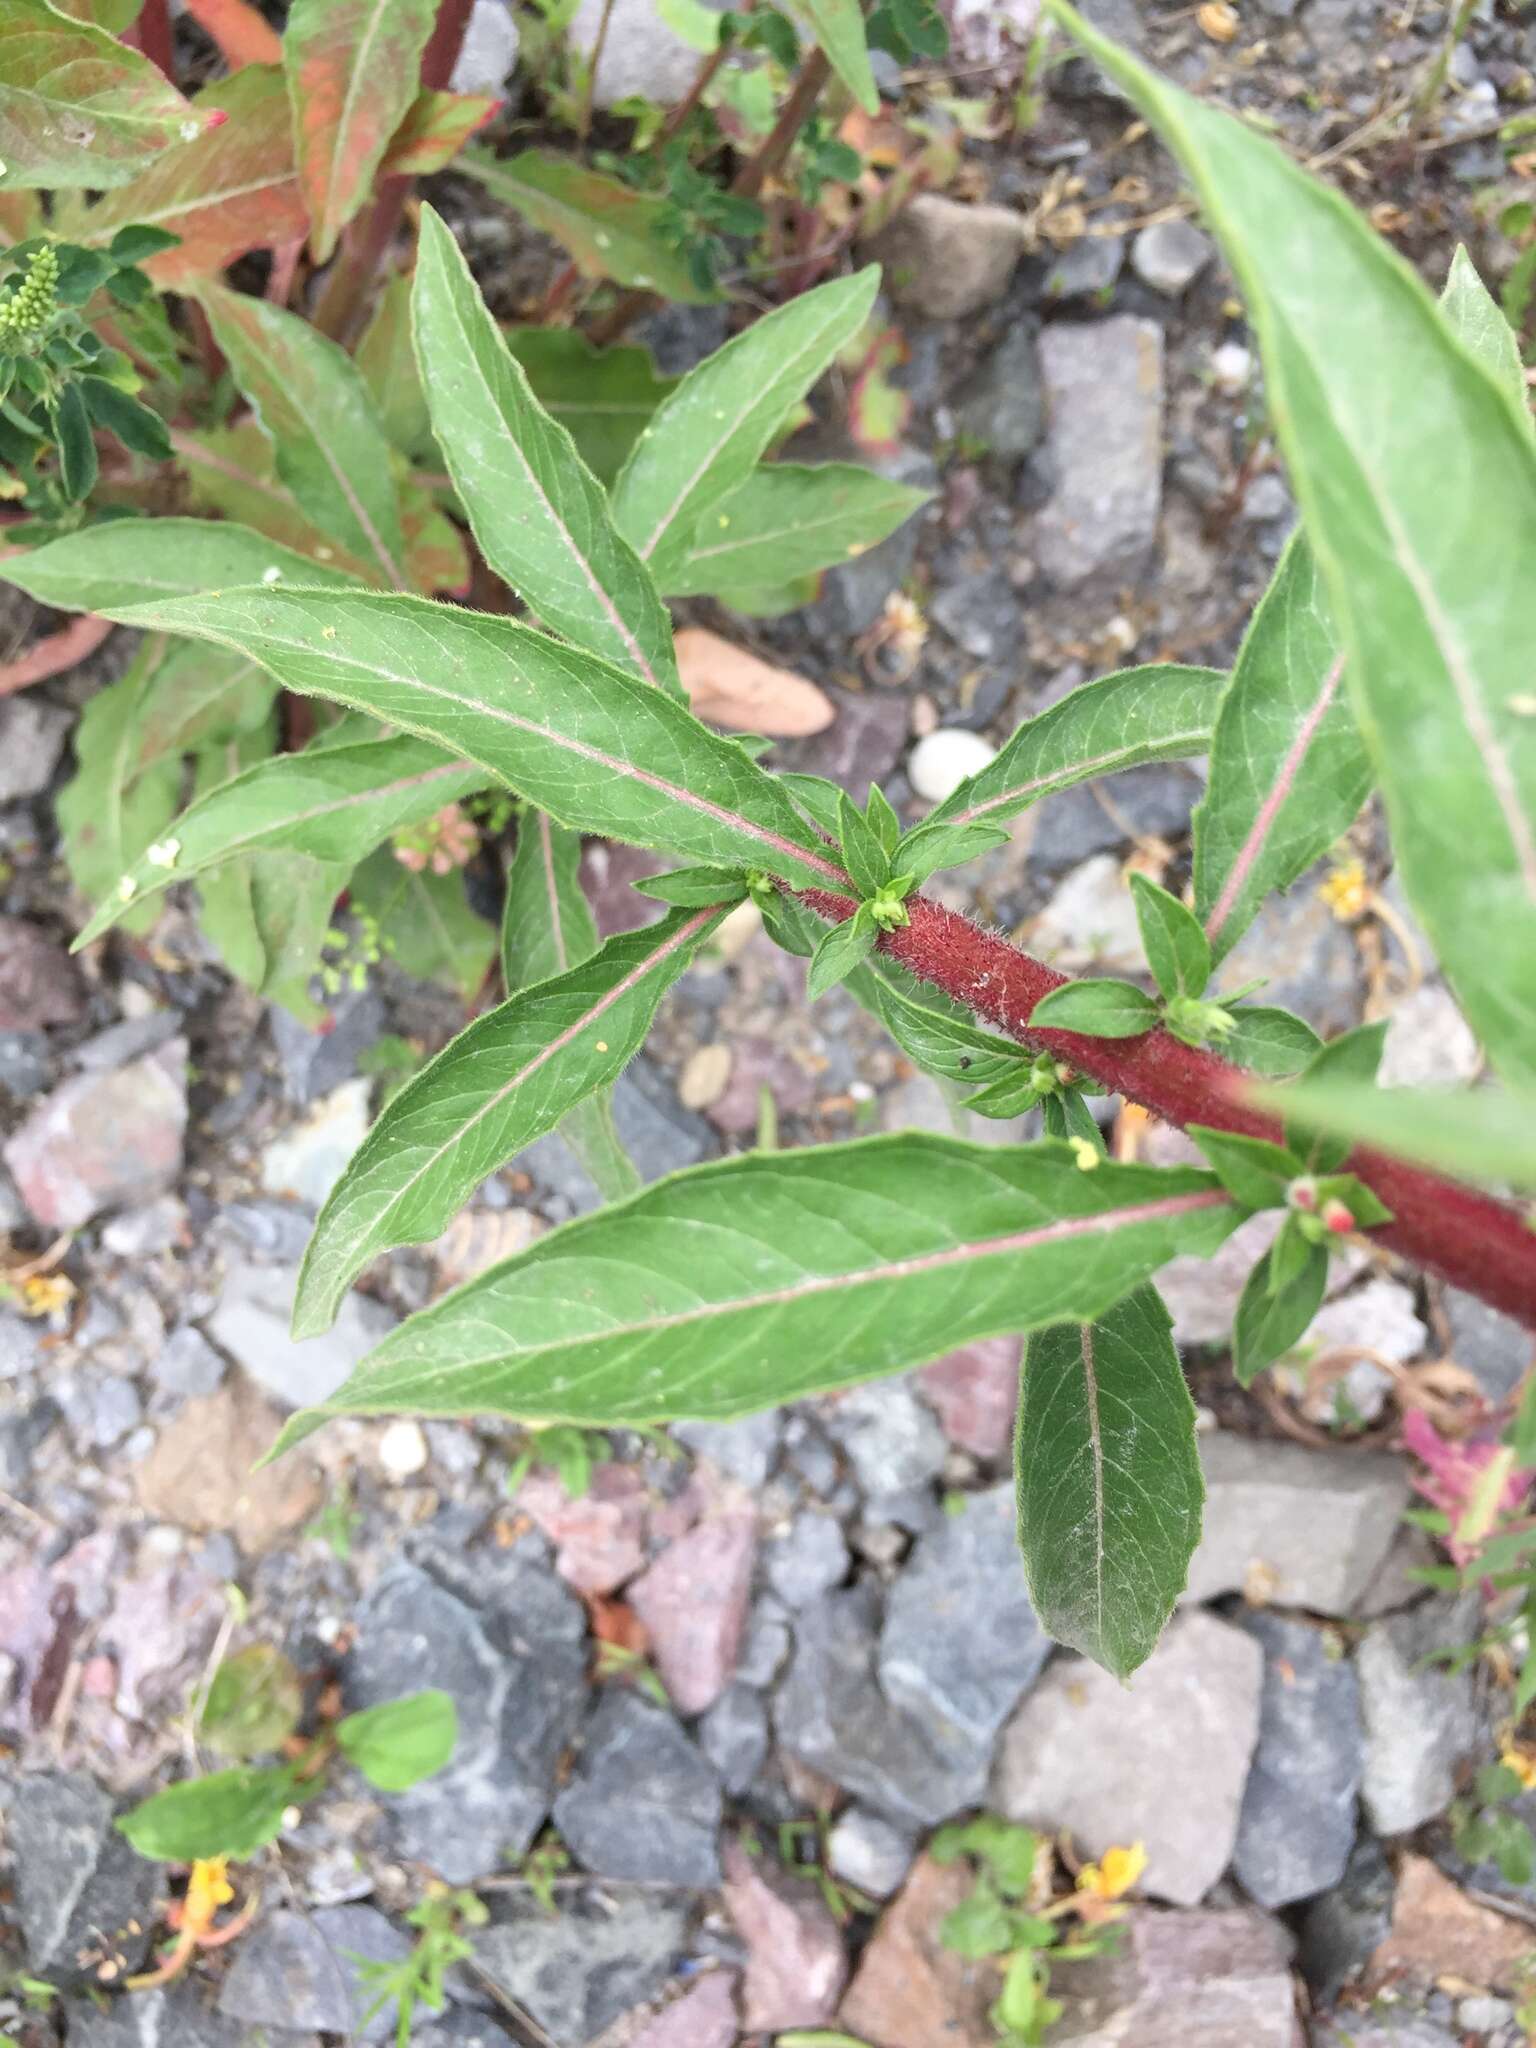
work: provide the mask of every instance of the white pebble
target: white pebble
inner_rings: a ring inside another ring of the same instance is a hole
[[[1211,361],[1212,376],[1217,389],[1227,395],[1235,396],[1246,390],[1251,379],[1253,368],[1252,353],[1240,343],[1224,343],[1214,351]]]
[[[382,1469],[391,1479],[404,1480],[424,1471],[429,1459],[429,1449],[422,1428],[414,1421],[403,1419],[389,1424],[379,1440],[378,1455]]]
[[[908,778],[915,793],[929,802],[938,803],[948,798],[967,778],[976,774],[995,758],[996,749],[986,738],[976,732],[955,728],[941,728],[920,739],[909,754],[907,766]]]

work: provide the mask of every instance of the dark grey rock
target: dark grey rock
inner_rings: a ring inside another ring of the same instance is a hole
[[[637,1057],[615,1085],[613,1100],[615,1126],[643,1181],[649,1182],[713,1156],[720,1150],[718,1136],[706,1119],[684,1108],[677,1100],[672,1081],[642,1054]],[[566,1199],[575,1213],[586,1213],[600,1205],[598,1191],[563,1139],[551,1132],[521,1154],[515,1164],[542,1186]]]
[[[937,1752],[924,1727],[888,1700],[875,1677],[876,1641],[872,1592],[863,1586],[825,1599],[796,1617],[794,1659],[773,1703],[779,1745],[883,1814],[912,1828],[932,1825],[980,1801],[985,1789],[990,1752],[965,1757]]]
[[[946,1517],[932,1533],[921,1537],[890,1593],[878,1654],[878,1676],[889,1699],[920,1723],[940,1752],[983,1764],[1002,1725],[1041,1672],[1052,1646],[1031,1607],[1018,1557],[1014,1489],[1009,1482],[965,1497],[964,1512]]]
[[[946,585],[930,606],[930,618],[963,650],[981,661],[1006,661],[1011,674],[1016,665],[1023,609],[1005,573],[998,569],[988,569],[976,575],[963,577]],[[914,786],[923,790],[914,769]]]
[[[840,1815],[827,1837],[827,1864],[832,1875],[869,1897],[880,1899],[891,1897],[902,1885],[916,1852],[913,1837],[875,1813],[855,1804]]]
[[[1017,462],[1030,453],[1041,440],[1045,425],[1044,406],[1036,348],[1036,330],[1022,322],[1011,327],[1001,342],[982,360],[954,395],[955,412],[962,434],[1001,462]]]
[[[824,1500],[829,1499],[839,1484],[841,1467],[837,1452],[820,1429],[803,1412],[791,1415],[784,1429],[785,1464],[812,1493]]]
[[[832,1515],[808,1510],[797,1515],[786,1530],[765,1544],[763,1554],[766,1577],[775,1592],[790,1609],[799,1609],[845,1580],[851,1559],[841,1526]]]
[[[835,646],[867,631],[879,617],[888,598],[902,586],[911,570],[920,536],[922,513],[921,508],[882,541],[850,561],[832,567],[824,577],[820,595],[807,614],[811,624]],[[869,466],[887,479],[930,491],[937,484],[937,472],[930,456],[905,446]]]
[[[20,1100],[30,1100],[48,1088],[52,1072],[49,1060],[47,1042],[41,1033],[17,1031],[0,1032],[0,1091]]]
[[[1175,840],[1184,834],[1203,785],[1183,764],[1151,764],[1114,778],[1114,817],[1094,795],[1092,785],[1082,784],[1046,798],[1039,808],[1039,819],[1029,856],[1030,869],[1054,879],[1093,855],[1124,846],[1128,834],[1143,834]]]
[[[264,1390],[287,1407],[304,1406],[328,1398],[395,1325],[396,1319],[382,1303],[353,1291],[345,1296],[333,1326],[318,1338],[296,1343],[288,1333],[297,1275],[296,1269],[234,1258],[227,1268],[218,1304],[207,1320],[208,1333]]]
[[[650,349],[658,372],[664,376],[682,376],[724,344],[729,334],[729,309],[725,304],[705,305],[671,305],[663,307],[637,326],[635,337]]]
[[[1048,423],[1047,456],[1056,487],[1035,523],[1035,551],[1044,573],[1062,590],[1134,575],[1143,565],[1154,543],[1161,499],[1163,383],[1161,330],[1151,321],[1122,316],[1088,325],[1060,322],[1048,326],[1040,337],[1040,359]]]
[[[217,1231],[220,1238],[249,1250],[262,1259],[294,1265],[304,1254],[312,1229],[312,1219],[301,1207],[286,1201],[259,1198],[229,1204],[219,1212]]]
[[[1307,1624],[1271,1612],[1259,1611],[1239,1616],[1239,1624],[1262,1645],[1265,1659],[1258,1742],[1245,1790],[1234,1857],[1234,1872],[1252,1899],[1271,1909],[1313,1896],[1340,1881],[1355,1838],[1357,1797],[1363,1768],[1363,1741],[1356,1676],[1337,1639]]]
[[[224,1358],[193,1325],[185,1325],[170,1336],[150,1369],[156,1384],[166,1392],[179,1397],[203,1397],[216,1390],[227,1370]]]
[[[720,1881],[718,1842],[722,1795],[717,1773],[669,1712],[625,1687],[608,1689],[589,1725],[571,1780],[554,1801],[554,1822],[579,1862],[599,1876],[709,1889]]]
[[[1450,1326],[1452,1352],[1457,1362],[1474,1374],[1487,1397],[1494,1402],[1508,1401],[1536,1355],[1536,1339],[1530,1330],[1461,1289],[1446,1287],[1441,1294],[1441,1305]]]
[[[907,741],[909,708],[905,695],[893,690],[842,691],[834,687],[826,690],[836,714],[832,724],[817,735],[775,749],[775,765],[793,771],[824,776],[864,801],[870,782],[885,784],[901,759]]]
[[[176,1983],[167,1988],[122,1995],[101,2006],[93,2000],[65,2001],[69,2048],[261,2048],[260,2037],[240,2021],[221,2015],[210,2003],[203,1985]],[[317,2039],[309,2035],[285,2032],[282,2048],[319,2048]]]
[[[71,1063],[82,1071],[108,1072],[153,1052],[176,1036],[182,1022],[175,1011],[163,1010],[123,1021],[95,1035],[75,1048],[70,1055]]]
[[[1445,1811],[1455,1793],[1458,1770],[1485,1737],[1471,1669],[1453,1674],[1425,1659],[1466,1646],[1480,1629],[1481,1597],[1474,1591],[1452,1598],[1435,1597],[1371,1627],[1356,1655],[1365,1738],[1362,1796],[1372,1825],[1383,1837],[1404,1833]]]
[[[672,1424],[671,1435],[694,1452],[754,1491],[764,1484],[777,1458],[783,1427],[783,1411],[771,1409],[738,1420],[724,1423],[688,1421]]]
[[[1125,253],[1125,238],[1121,235],[1084,235],[1060,253],[1049,269],[1044,286],[1045,296],[1052,301],[1098,298],[1111,292],[1122,267]]]
[[[56,1380],[56,1392],[76,1443],[83,1452],[108,1449],[122,1441],[141,1421],[144,1409],[138,1391],[130,1380],[86,1370]]]
[[[776,1596],[766,1595],[758,1600],[751,1611],[737,1660],[736,1675],[740,1682],[760,1688],[771,1686],[782,1669],[789,1653],[791,1639],[789,1617]]]
[[[271,1005],[268,1014],[273,1041],[282,1063],[284,1089],[290,1101],[304,1105],[323,1097],[357,1073],[359,1058],[384,1032],[388,1020],[382,996],[372,987],[359,991],[348,990],[336,999],[330,1011],[330,1027],[325,1033],[309,1030],[280,1005]]]
[[[703,1753],[717,1771],[726,1794],[735,1797],[747,1792],[766,1762],[770,1740],[769,1717],[760,1692],[738,1678],[720,1696],[698,1721],[697,1734]]]
[[[227,2018],[281,2030],[334,2032],[370,2044],[395,2038],[396,2008],[392,2002],[364,2020],[375,1995],[366,1985],[354,1957],[394,1962],[408,1954],[412,1943],[373,1908],[345,1904],[308,1915],[282,1908],[263,1916],[238,1945],[219,1997],[219,2012]]]
[[[1319,2005],[1327,2005],[1361,1972],[1390,1929],[1396,1883],[1385,1853],[1374,1837],[1363,1833],[1357,1840],[1339,1884],[1309,1904],[1299,1924],[1299,1966]]]
[[[49,703],[33,691],[12,695],[0,702],[0,806],[21,801],[46,791],[60,758],[73,720],[70,712]]]
[[[494,2020],[485,2015],[464,2010],[457,2010],[412,2031],[411,2048],[514,2048],[513,2037]]]
[[[1326,1039],[1354,1027],[1362,1019],[1363,987],[1358,955],[1349,927],[1337,920],[1317,892],[1325,871],[1315,868],[1284,892],[1267,897],[1254,922],[1224,960],[1216,976],[1217,991],[1235,989],[1262,973],[1268,977],[1261,997],[1265,1003],[1296,1011]]]
[[[159,1867],[136,1854],[112,1825],[114,1809],[111,1797],[84,1773],[49,1773],[21,1778],[7,1813],[7,1844],[14,1858],[18,1917],[30,1972],[68,1990],[121,1981],[143,1964],[157,1920],[156,1902],[163,1886]]]
[[[388,1801],[405,1844],[451,1883],[466,1883],[525,1851],[550,1810],[559,1759],[580,1722],[586,1700],[586,1655],[579,1604],[554,1577],[525,1558],[509,1570],[517,1585],[506,1607],[480,1615],[413,1563],[396,1563],[372,1589],[358,1613],[358,1641],[344,1674],[348,1706],[363,1707],[395,1699],[429,1681],[455,1697],[460,1737],[446,1770]],[[484,1560],[465,1555],[464,1569],[484,1582]]]
[[[554,1914],[546,1913],[533,1899],[499,1907],[497,1921],[473,1937],[477,1967],[498,1990],[535,2020],[556,2048],[584,2048],[623,2014],[656,1997],[673,1974],[686,1936],[689,1902],[660,1893],[627,1892],[608,1898],[562,1895]]]
[[[942,1470],[949,1445],[936,1418],[903,1379],[886,1379],[854,1388],[825,1411],[825,1426],[845,1452],[866,1495],[874,1499],[896,1494],[936,1478]]]
[[[18,1413],[10,1414],[0,1421],[0,1487],[13,1494],[26,1489],[37,1452],[63,1417],[63,1411],[55,1400],[45,1396]]]

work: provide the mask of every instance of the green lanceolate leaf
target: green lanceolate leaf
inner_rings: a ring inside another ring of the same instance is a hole
[[[158,598],[197,594],[280,580],[301,588],[345,588],[353,581],[234,523],[180,517],[148,520],[114,520],[65,535],[35,549],[0,560],[0,576],[46,604],[64,610],[94,611],[121,607]]]
[[[94,488],[98,473],[98,459],[89,417],[78,380],[66,385],[56,402],[48,402],[47,412],[52,436],[56,444],[60,484],[66,496],[75,501],[81,500]]]
[[[458,1737],[457,1714],[453,1697],[440,1689],[427,1689],[344,1717],[335,1726],[336,1741],[343,1754],[376,1788],[388,1792],[401,1792],[442,1770],[451,1758]]]
[[[86,706],[75,735],[76,773],[58,797],[57,810],[69,872],[78,889],[94,900],[107,899],[146,848],[158,838],[175,812],[182,773],[178,759],[164,758],[139,775],[133,773],[140,746],[140,709],[167,650],[163,635],[147,640],[127,674],[95,695]],[[153,920],[153,911],[120,897],[116,899],[120,921],[132,932],[144,932]]]
[[[1264,1006],[1239,1005],[1228,1012],[1236,1028],[1220,1042],[1222,1055],[1229,1063],[1267,1077],[1283,1077],[1299,1073],[1320,1050],[1322,1042],[1307,1023],[1283,1009]]]
[[[840,983],[872,953],[879,936],[879,930],[865,905],[853,916],[826,931],[815,946],[807,976],[806,993],[808,1001],[815,1001]]]
[[[636,345],[599,350],[573,329],[516,327],[504,330],[506,343],[526,371],[535,398],[571,435],[581,459],[605,487],[611,487],[643,428],[678,380],[659,376],[649,351]]]
[[[399,828],[418,821],[486,784],[484,771],[456,760],[434,745],[407,735],[311,749],[295,755],[274,755],[205,794],[165,830],[157,859],[135,858],[124,871],[133,885],[126,899],[117,890],[117,878],[76,944],[87,945],[121,918],[127,903],[137,904],[158,891],[246,854],[294,852],[331,864],[352,867]]]
[[[1211,950],[1199,923],[1182,903],[1138,871],[1131,876],[1132,891],[1142,941],[1154,979],[1168,1002],[1181,995],[1196,998],[1203,994],[1211,969]]]
[[[889,855],[881,838],[851,798],[844,793],[840,799],[838,825],[844,865],[862,897],[872,897],[878,892],[890,875]]]
[[[434,1238],[486,1177],[556,1124],[574,1104],[614,1081],[642,1043],[661,998],[685,968],[717,917],[707,910],[675,913],[658,925],[618,935],[587,961],[519,993],[474,1022],[390,1100],[322,1209],[302,1267],[294,1309],[294,1334],[309,1337],[328,1327],[348,1286],[367,1263],[385,1249]]]
[[[202,129],[206,118],[177,93],[149,58],[117,41],[104,27],[70,17],[44,0],[0,0],[0,41],[6,52],[0,75],[0,153],[7,188],[104,189],[124,185],[158,155]]]
[[[1303,1129],[1331,1133],[1337,1142],[1325,1165],[1336,1166],[1353,1142],[1475,1182],[1509,1186],[1524,1192],[1536,1192],[1536,1094],[1496,1089],[1460,1090],[1374,1089],[1367,1082],[1309,1076],[1283,1088],[1255,1092],[1255,1099],[1278,1111]]]
[[[306,594],[278,588],[132,608],[118,616],[247,651],[292,691],[325,697],[429,738],[555,815],[593,831],[713,864],[764,867],[799,886],[847,886],[840,868],[814,849],[821,843],[768,774],[731,741],[711,733],[667,693],[513,621],[407,597],[361,592]]]
[[[1024,1359],[1016,1453],[1020,1545],[1032,1603],[1049,1633],[1124,1679],[1150,1655],[1186,1583],[1190,1557],[1199,1539],[1204,1489],[1195,1436],[1195,1411],[1171,1336],[1171,1320],[1154,1286],[1141,1285],[1094,1322],[1045,1329],[1030,1336]]]
[[[544,813],[529,809],[519,823],[517,844],[509,872],[502,928],[502,970],[508,995],[564,974],[592,957],[600,946],[596,922],[580,882],[581,834],[554,822]],[[599,1090],[567,1112],[556,1127],[605,1201],[621,1200],[640,1187],[639,1174],[617,1135],[609,1090]],[[716,879],[713,891],[697,895],[687,907],[697,908],[730,900]]]
[[[209,284],[199,290],[215,338],[273,446],[278,474],[308,518],[356,559],[367,563],[381,582],[397,590],[405,590],[404,547],[389,447],[362,376],[342,350],[300,317],[264,301]]]
[[[496,951],[495,928],[469,903],[463,869],[452,867],[444,874],[430,867],[415,869],[399,860],[392,849],[380,848],[368,857],[351,878],[348,894],[353,905],[373,918],[378,928],[378,945],[406,974],[453,989],[468,1004],[481,988]]]
[[[222,1756],[242,1761],[277,1751],[299,1724],[304,1708],[303,1690],[295,1666],[279,1651],[268,1644],[256,1643],[223,1659],[209,1686],[199,1719],[200,1740]]]
[[[900,1049],[921,1069],[966,1086],[987,1086],[1028,1073],[1032,1058],[1022,1047],[983,1031],[941,992],[909,981],[902,971],[882,957],[875,957],[845,978],[849,992],[883,1022]]]
[[[554,632],[680,695],[670,621],[641,563],[610,522],[605,492],[579,459],[569,434],[542,410],[486,308],[456,242],[435,212],[424,208],[413,300],[414,331],[436,434],[459,498],[487,561]]]
[[[1283,1241],[1289,1250],[1302,1242],[1289,1227],[1250,1272],[1239,1301],[1233,1332],[1233,1370],[1241,1385],[1250,1386],[1257,1374],[1285,1354],[1303,1336],[1321,1306],[1327,1281],[1328,1254],[1324,1245],[1306,1245],[1305,1257],[1288,1263],[1284,1279],[1273,1286],[1274,1263]]]
[[[865,112],[872,115],[878,111],[879,99],[870,63],[863,11],[858,0],[790,0],[788,11],[807,23],[837,77]]]
[[[955,825],[941,821],[919,825],[900,842],[899,850],[892,858],[892,866],[913,875],[919,887],[932,873],[963,864],[1006,842],[1009,835],[1006,827],[983,823]]]
[[[1363,1091],[1372,1085],[1385,1047],[1386,1023],[1382,1020],[1346,1032],[1324,1045],[1302,1071],[1302,1080],[1331,1086],[1340,1085]],[[1335,1170],[1344,1162],[1349,1150],[1348,1139],[1313,1130],[1287,1112],[1286,1144],[1306,1160],[1309,1170],[1327,1172]]]
[[[371,396],[378,419],[392,446],[410,461],[441,467],[433,438],[428,405],[411,333],[412,278],[398,273],[385,283],[353,357]]]
[[[1187,1129],[1234,1200],[1250,1212],[1284,1206],[1290,1182],[1305,1171],[1302,1162],[1285,1148],[1269,1141],[1193,1123]]]
[[[1208,747],[1224,678],[1215,670],[1167,665],[1153,665],[1107,676],[1081,686],[1019,728],[993,761],[935,809],[933,821],[1000,823],[1048,795],[1079,782],[1151,762],[1199,755]]]
[[[745,482],[791,411],[867,318],[880,280],[878,266],[870,266],[853,276],[821,285],[762,318],[691,371],[664,402],[638,440],[613,490],[613,518],[664,589],[687,557],[701,518]]]
[[[1073,1032],[1083,1036],[1102,1038],[1125,1038],[1139,1035],[1154,1028],[1158,1020],[1158,1007],[1151,997],[1134,984],[1114,979],[1087,979],[1067,983],[1045,995],[1030,1014],[1030,1027]]]
[[[293,1770],[244,1767],[222,1771],[174,1785],[150,1797],[114,1824],[138,1853],[151,1860],[184,1863],[224,1856],[244,1862],[280,1834],[286,1809],[294,1802],[299,1787]]]
[[[986,1147],[914,1133],[735,1159],[676,1174],[623,1204],[562,1228],[412,1319],[367,1358],[333,1400],[290,1423],[285,1444],[311,1431],[325,1415],[349,1412],[497,1413],[602,1426],[688,1417],[719,1419],[913,1366],[980,1337],[1097,1316],[1175,1253],[1214,1251],[1239,1215],[1206,1173],[1103,1163],[1084,1173],[1066,1146]]]
[[[237,855],[202,873],[197,888],[200,924],[229,973],[255,991],[266,982],[268,956],[258,909],[256,862],[252,856]],[[269,737],[259,732],[211,741],[196,756],[192,795],[195,804],[272,752]],[[318,959],[318,937],[310,965]]]
[[[1440,303],[1442,317],[1465,349],[1502,385],[1533,432],[1536,422],[1532,417],[1518,338],[1500,306],[1484,286],[1463,244],[1457,246]]]
[[[719,594],[747,585],[761,587],[788,582],[858,556],[890,534],[926,502],[930,494],[883,477],[856,464],[803,465],[766,462],[705,514],[665,581],[668,595]]]
[[[1218,713],[1211,744],[1209,789],[1194,814],[1194,906],[1218,962],[1242,934],[1269,893],[1288,886],[1344,834],[1370,791],[1371,769],[1344,684],[1342,659],[1324,591],[1307,541],[1298,533],[1288,545],[1270,587],[1254,613]]]
[[[628,287],[656,290],[668,299],[683,303],[704,303],[720,296],[717,290],[700,286],[683,254],[665,239],[668,202],[567,157],[534,148],[502,160],[485,150],[469,149],[462,153],[454,166],[562,245],[585,277],[610,279]]]
[[[147,685],[138,713],[139,737],[129,773],[137,774],[162,759],[198,750],[217,741],[250,733],[267,726],[276,690],[271,678],[246,656],[189,642],[175,642]]]
[[[1536,718],[1531,717],[1529,647],[1536,620],[1536,444],[1510,390],[1462,345],[1417,277],[1334,190],[1315,181],[1245,124],[1166,85],[1088,26],[1060,0],[1052,7],[1182,159],[1245,293],[1260,343],[1272,413],[1339,627],[1351,697],[1384,793],[1402,880],[1490,1060],[1513,1085],[1536,1085]]]

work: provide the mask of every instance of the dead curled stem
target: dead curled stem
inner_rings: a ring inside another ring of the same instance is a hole
[[[1070,978],[1036,960],[1013,944],[919,895],[908,900],[909,926],[881,936],[880,947],[918,978],[940,989],[1020,1043],[1052,1051],[1103,1087],[1135,1101],[1159,1119],[1182,1128],[1194,1122],[1277,1141],[1282,1135],[1278,1120],[1251,1106],[1246,1096],[1254,1077],[1209,1051],[1192,1048],[1159,1029],[1125,1040],[1092,1039],[1061,1031],[1030,1032],[1027,1021],[1039,1000]],[[1518,1208],[1449,1179],[1361,1146],[1346,1164],[1393,1211],[1393,1221],[1368,1233],[1376,1241],[1536,1329],[1536,1231]],[[830,922],[841,922],[857,908],[852,900],[828,891],[799,891],[800,900]]]

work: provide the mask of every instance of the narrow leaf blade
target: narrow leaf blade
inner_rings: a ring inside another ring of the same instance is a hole
[[[790,11],[809,23],[834,73],[866,114],[875,115],[880,105],[870,61],[863,10],[857,0],[791,0]]]
[[[453,236],[435,212],[424,208],[413,300],[414,331],[435,432],[461,503],[488,562],[554,632],[680,695],[670,621],[643,567],[610,522],[604,490],[581,462],[568,433],[542,410],[486,307]]]
[[[786,583],[856,557],[885,538],[926,503],[930,495],[855,464],[804,465],[772,462],[761,465],[740,485],[705,513],[688,547],[666,579],[667,595],[722,594],[743,586]]]
[[[115,1825],[139,1854],[156,1861],[183,1863],[225,1856],[244,1862],[280,1834],[284,1813],[295,1797],[296,1779],[292,1769],[240,1767],[185,1781],[157,1793],[123,1816]]]
[[[346,588],[355,581],[234,522],[169,517],[151,520],[114,520],[69,533],[31,550],[0,559],[0,579],[16,585],[41,602],[61,610],[112,611],[161,597],[178,597],[277,581],[308,588]]]
[[[1016,1455],[1020,1545],[1032,1603],[1050,1634],[1125,1679],[1150,1655],[1187,1580],[1188,1565],[1200,1534],[1204,1487],[1195,1436],[1195,1411],[1171,1335],[1171,1319],[1154,1286],[1142,1285],[1093,1323],[1046,1329],[1030,1337],[1024,1360]]]
[[[512,998],[474,1022],[390,1100],[322,1209],[301,1268],[294,1309],[294,1336],[313,1336],[329,1326],[350,1283],[383,1250],[436,1237],[484,1178],[555,1125],[574,1104],[614,1081],[642,1044],[657,1005],[717,918],[709,909],[675,913],[659,924],[616,936],[589,960]]]
[[[607,488],[613,484],[641,431],[679,380],[658,375],[649,351],[636,345],[598,350],[574,329],[512,327],[504,330],[505,341],[527,374],[533,394],[546,411],[568,430],[585,464]]]
[[[401,1792],[442,1770],[451,1758],[458,1736],[457,1710],[452,1695],[434,1687],[345,1716],[335,1726],[336,1741],[343,1754],[376,1788],[388,1792]]]
[[[683,1417],[718,1419],[917,1365],[976,1338],[1097,1316],[1177,1252],[1211,1253],[1239,1215],[1208,1174],[1105,1163],[1083,1173],[1065,1145],[1002,1148],[905,1133],[846,1144],[732,1159],[673,1175],[625,1204],[565,1226],[412,1319],[372,1354],[331,1401],[295,1420],[285,1445],[340,1412],[509,1413],[526,1420],[618,1425]]]
[[[1252,1091],[1255,1100],[1277,1109],[1309,1130],[1317,1129],[1468,1180],[1536,1192],[1536,1095],[1529,1091],[1378,1089],[1345,1080],[1304,1078],[1285,1087]]]
[[[1484,285],[1464,245],[1457,245],[1440,303],[1443,318],[1462,345],[1502,385],[1535,432],[1518,338],[1501,308]]]

